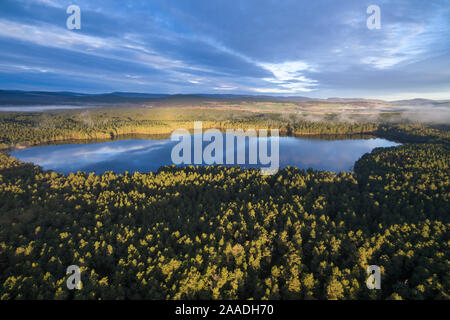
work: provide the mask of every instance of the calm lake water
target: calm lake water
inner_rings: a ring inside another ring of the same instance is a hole
[[[25,162],[32,162],[42,167],[46,170],[50,169],[58,172],[67,173],[82,171],[101,173],[108,171],[113,171],[118,173],[129,172],[143,172],[156,171],[159,167],[172,164],[171,155],[172,149],[178,142],[169,139],[142,139],[120,140],[97,143],[52,145],[34,147],[13,151],[11,155]],[[336,172],[343,171],[351,171],[355,162],[364,154],[369,152],[377,147],[389,147],[398,145],[397,143],[378,138],[364,139],[326,140],[290,137],[279,137],[279,156],[280,168],[291,166],[303,169],[311,168],[319,170],[327,170]],[[226,154],[236,153],[236,145],[227,148],[224,135],[224,160]],[[249,141],[247,138],[246,143],[246,157],[248,160]],[[245,167],[268,167],[259,165],[241,165]],[[203,147],[207,146],[211,142],[203,142]],[[251,138],[259,140],[263,138]]]

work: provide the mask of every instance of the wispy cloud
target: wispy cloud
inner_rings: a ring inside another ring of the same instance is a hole
[[[308,93],[312,97],[341,96],[416,96],[425,95],[442,97],[450,81],[450,74],[444,72],[445,61],[450,61],[450,45],[448,38],[450,27],[450,9],[446,0],[420,1],[394,0],[379,0],[382,15],[381,30],[368,30],[366,26],[366,8],[373,2],[368,0],[331,1],[288,1],[283,4],[258,0],[248,0],[237,5],[227,0],[203,1],[173,1],[155,0],[150,2],[93,0],[77,0],[82,12],[82,29],[70,31],[65,28],[66,7],[73,2],[65,0],[2,0],[0,24],[0,87],[5,88],[23,88],[94,91],[107,91],[111,90],[180,93],[204,92],[261,93],[288,95]]]
[[[252,91],[266,93],[288,93],[309,92],[313,90],[313,87],[317,86],[317,81],[312,79],[307,78],[301,73],[305,71],[313,71],[313,68],[303,61],[294,61],[290,62],[275,64],[264,63],[260,65],[273,73],[273,77],[263,78],[263,80],[268,82],[273,86],[270,88],[254,88]]]

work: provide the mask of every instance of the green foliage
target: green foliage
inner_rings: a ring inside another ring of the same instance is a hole
[[[102,108],[79,111],[59,111],[40,113],[10,113],[0,112],[0,149],[5,149],[9,147],[34,145],[51,142],[74,140],[111,139],[126,135],[167,135],[180,128],[193,129],[193,121],[199,120],[203,121],[203,128],[234,129],[240,128],[245,129],[279,129],[281,134],[337,137],[345,135],[374,135],[404,142],[416,142],[439,143],[449,146],[450,131],[419,124],[386,124],[364,121],[342,122],[324,119],[312,122],[297,114],[283,114],[278,111],[259,113],[242,110],[225,110],[213,108],[206,109],[198,108],[172,108]]]
[[[102,108],[89,110],[37,113],[0,113],[0,149],[74,139],[109,139],[128,134],[168,134],[177,128],[191,128],[194,120],[203,120],[203,128],[276,128],[288,135],[324,135],[336,137],[347,135],[374,135],[412,144],[386,149],[379,148],[361,158],[352,173],[335,173],[287,168],[272,176],[261,176],[258,170],[244,170],[237,167],[164,167],[157,173],[141,173],[118,175],[111,172],[99,175],[80,172],[66,176],[23,163],[0,153],[0,298],[7,299],[248,299],[449,299],[449,161],[449,129],[417,124],[356,121],[351,123],[335,121],[336,114],[328,114],[323,121],[310,122],[294,114],[298,105],[266,103],[252,106],[230,105],[225,113],[221,108]],[[83,289],[73,292],[66,288],[66,268],[74,263],[82,268]],[[366,287],[366,267],[372,264],[382,266],[382,290],[369,291]]]
[[[272,176],[261,176],[258,170],[246,170],[236,167],[165,167],[156,173],[115,174],[110,172],[100,175],[80,172],[66,176],[27,165],[7,156],[0,156],[0,298],[9,299],[280,299],[449,299],[449,241],[450,153],[444,146],[427,144],[378,149],[362,157],[355,165],[355,172],[335,174],[328,172],[287,168]],[[66,268],[74,263],[82,268],[83,289],[70,292],[66,287]],[[373,264],[382,266],[382,290],[367,290],[365,267]]]

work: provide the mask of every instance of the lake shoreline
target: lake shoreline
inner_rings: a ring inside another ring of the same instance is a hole
[[[173,131],[166,133],[127,133],[115,135],[111,138],[93,138],[89,139],[81,138],[80,139],[76,138],[58,139],[53,140],[41,141],[37,143],[30,143],[20,142],[12,145],[4,146],[0,146],[0,152],[9,153],[15,150],[21,150],[33,147],[52,145],[75,144],[84,144],[104,142],[131,139],[160,139],[169,138]],[[285,130],[280,130],[280,137],[289,137],[308,138],[320,140],[340,140],[360,138],[364,139],[377,138],[387,139],[383,136],[372,132],[368,133],[342,134],[331,134],[327,133],[323,134],[309,133],[296,133],[288,135]],[[218,129],[224,134],[226,129]],[[234,128],[231,130],[239,130],[238,128]],[[188,130],[192,133],[194,130]],[[209,129],[215,129],[217,128],[206,128]],[[392,141],[396,140],[391,138]],[[399,140],[394,142],[400,142]]]
[[[221,153],[212,155],[211,142],[208,138],[202,140],[202,144],[198,145],[196,135],[192,134],[182,139],[171,140],[168,135],[144,136],[123,136],[119,139],[111,139],[80,141],[65,141],[59,144],[51,144],[11,150],[9,155],[23,162],[36,164],[44,169],[66,174],[80,171],[100,173],[111,171],[119,173],[128,172],[156,172],[159,168],[173,164],[181,166],[198,165],[202,166],[215,165],[228,165],[252,168],[277,170],[289,166],[304,169],[312,168],[313,170],[339,172],[344,171],[350,172],[358,159],[375,148],[397,146],[398,143],[381,138],[366,135],[340,136],[341,139],[330,139],[330,136],[313,139],[309,136],[280,136],[275,145],[271,141],[269,149],[266,141],[265,136],[257,137],[255,142],[251,143],[247,136],[244,143],[237,134],[223,133],[219,142],[213,142]],[[198,150],[202,156],[197,157]],[[229,140],[230,135],[235,137]]]

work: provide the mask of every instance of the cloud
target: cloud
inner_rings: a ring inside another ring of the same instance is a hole
[[[317,86],[317,80],[309,79],[302,75],[302,72],[307,70],[312,71],[314,70],[306,63],[302,61],[292,61],[276,64],[261,64],[261,66],[273,73],[273,77],[262,78],[274,86],[271,88],[253,88],[252,90],[256,92],[267,93],[287,93],[308,92],[314,90],[311,88]]]
[[[183,93],[218,91],[237,93],[268,93],[286,95],[305,94],[320,97],[358,95],[362,97],[405,95],[412,97],[421,95],[442,96],[444,89],[448,88],[449,78],[442,65],[450,60],[450,44],[447,37],[450,26],[450,11],[447,1],[397,0],[381,0],[377,3],[381,9],[381,30],[368,30],[366,26],[366,8],[374,1],[368,0],[330,1],[324,0],[310,1],[286,0],[282,4],[272,1],[250,0],[235,2],[224,0],[207,1],[199,0],[185,1],[77,0],[82,12],[82,30],[68,31],[64,25],[68,16],[65,10],[72,2],[68,0],[2,0],[2,14],[0,20],[0,87],[15,89],[80,89],[87,92],[108,90]]]
[[[212,88],[215,90],[233,90],[237,89],[237,87],[224,85],[221,85],[217,87]]]
[[[7,38],[12,38],[21,41],[31,42],[38,45],[43,46],[59,48],[64,48],[72,50],[80,51],[92,49],[109,49],[113,48],[113,44],[110,39],[105,39],[81,34],[59,27],[47,24],[33,25],[21,24],[16,22],[0,19],[0,37]]]

